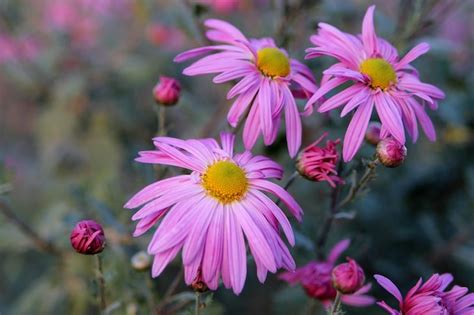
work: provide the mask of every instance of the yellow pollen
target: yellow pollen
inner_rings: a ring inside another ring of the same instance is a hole
[[[360,71],[368,76],[371,80],[370,84],[373,89],[380,88],[385,90],[393,84],[397,82],[396,72],[390,64],[385,60],[381,58],[370,58],[363,61],[360,65]]]
[[[248,183],[245,173],[239,166],[229,161],[220,161],[210,165],[201,177],[203,186],[209,195],[221,202],[225,204],[240,200],[244,196],[247,191]]]
[[[257,66],[262,73],[267,76],[272,77],[286,77],[290,72],[290,63],[288,58],[280,49],[271,47],[266,47],[258,50],[257,55]]]

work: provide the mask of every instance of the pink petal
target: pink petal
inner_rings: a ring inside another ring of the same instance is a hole
[[[268,79],[263,79],[260,84],[260,87],[258,95],[259,113],[260,124],[265,144],[268,145],[270,144],[269,141],[271,137],[273,128],[272,111],[272,97],[270,88],[270,84]]]
[[[285,86],[283,89],[285,108],[286,133],[287,139],[287,143],[290,157],[294,158],[293,157],[297,154],[301,144],[302,129],[300,116],[298,112],[297,106],[293,97],[290,90]]]
[[[362,40],[370,58],[377,50],[377,37],[375,31],[373,22],[374,16],[375,5],[371,5],[368,9],[364,17],[362,27]]]
[[[395,66],[395,70],[403,69],[407,65],[416,59],[420,56],[426,53],[430,50],[430,45],[426,43],[420,43],[409,51]]]
[[[245,281],[247,270],[246,262],[247,263],[244,239],[242,230],[237,222],[236,217],[232,209],[228,207],[228,208],[224,210],[225,214],[225,244],[226,256],[228,257],[229,275],[234,294],[239,295],[243,288]]]
[[[342,84],[348,80],[345,78],[335,78],[321,85],[320,87],[315,93],[308,101],[305,106],[305,112],[311,112],[312,110],[313,104],[316,102],[327,93],[336,87]]]
[[[243,134],[243,140],[246,150],[251,150],[255,144],[260,133],[260,129],[257,109],[259,101],[255,100],[251,108],[244,127]]]
[[[381,275],[374,275],[374,277],[379,284],[380,285],[386,290],[390,293],[401,303],[402,303],[403,299],[401,292],[399,290],[393,282],[389,279]]]
[[[374,95],[375,105],[376,109],[381,122],[388,130],[393,137],[403,144],[405,143],[405,137],[404,128],[400,112],[393,100],[391,96],[382,92]]]
[[[345,134],[344,142],[343,147],[343,158],[345,162],[350,161],[354,156],[360,147],[365,135],[366,130],[370,119],[373,107],[373,97],[369,97],[366,103],[361,104],[358,108],[353,116]]]
[[[344,239],[336,244],[331,250],[328,256],[327,261],[332,264],[334,264],[336,261],[345,250],[349,247],[351,242],[350,239]]]

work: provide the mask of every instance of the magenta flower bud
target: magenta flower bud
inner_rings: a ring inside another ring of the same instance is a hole
[[[384,166],[392,168],[396,167],[402,164],[407,154],[407,148],[397,140],[391,137],[380,140],[378,144],[376,150],[377,157]]]
[[[365,280],[365,275],[363,269],[358,265],[356,261],[350,258],[347,258],[348,262],[337,265],[332,271],[332,281],[334,288],[343,294],[352,294],[359,290],[359,289],[363,287]]]
[[[96,222],[92,220],[84,220],[79,222],[78,222],[72,231],[70,237],[71,244],[74,249],[79,253],[87,255],[93,255],[102,252],[105,247],[105,235],[102,226]]]
[[[178,101],[180,96],[181,86],[179,82],[174,78],[162,76],[159,81],[155,86],[153,90],[153,95],[155,100],[157,104],[167,106],[175,105]]]
[[[338,175],[337,170],[338,154],[336,146],[340,143],[339,139],[333,141],[329,140],[326,142],[326,146],[319,146],[319,143],[328,135],[325,132],[318,140],[305,148],[299,155],[297,159],[296,168],[300,175],[311,181],[326,181],[333,187],[340,183],[344,182]]]
[[[375,146],[379,143],[381,139],[380,138],[381,124],[378,122],[370,122],[367,129],[365,136],[365,140],[370,144],[374,145]]]

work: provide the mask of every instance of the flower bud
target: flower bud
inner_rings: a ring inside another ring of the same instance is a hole
[[[131,264],[134,269],[138,271],[142,271],[146,270],[151,266],[152,260],[150,255],[143,251],[140,251],[133,255],[131,259]]]
[[[380,140],[378,144],[376,150],[377,157],[384,166],[392,168],[396,167],[402,164],[407,154],[407,148],[397,140],[391,137]]]
[[[79,253],[87,255],[93,255],[102,252],[105,247],[105,235],[102,226],[96,222],[92,220],[84,220],[79,222],[78,222],[72,231],[70,237],[71,244],[74,249]]]
[[[155,100],[157,104],[167,106],[175,105],[179,100],[181,88],[180,83],[176,79],[168,77],[162,76],[159,81],[155,86],[153,90],[153,95]]]
[[[341,141],[338,139],[334,141],[328,140],[325,147],[318,146],[321,141],[327,136],[327,132],[315,142],[307,147],[299,154],[297,159],[296,168],[300,175],[311,181],[327,181],[334,188],[336,184],[345,182],[338,176],[337,169],[338,153],[336,147]]]
[[[356,261],[347,257],[348,263],[343,263],[336,266],[332,271],[332,282],[335,289],[344,294],[352,294],[359,290],[363,286],[365,281],[365,277],[364,272],[360,266],[358,265]]]
[[[370,144],[374,145],[375,146],[379,143],[381,139],[380,138],[381,124],[377,122],[370,122],[367,129],[365,136],[365,140]]]
[[[201,271],[199,269],[198,274],[190,286],[195,292],[202,293],[206,292],[209,290],[207,285],[203,280]]]

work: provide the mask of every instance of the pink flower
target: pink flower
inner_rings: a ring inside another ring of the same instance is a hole
[[[351,294],[357,291],[363,287],[365,280],[365,275],[363,269],[358,265],[356,261],[347,257],[348,263],[344,263],[340,264],[333,268],[332,273],[332,281],[334,288],[344,294]]]
[[[186,40],[186,38],[182,31],[176,27],[164,25],[159,23],[154,23],[149,25],[146,31],[147,38],[151,43],[160,47],[161,49],[173,51],[177,50],[183,47]]]
[[[182,53],[176,57],[174,61],[181,62],[208,53],[213,53],[201,59],[185,69],[182,73],[192,76],[203,74],[220,73],[212,82],[219,83],[241,79],[227,94],[228,99],[237,97],[230,110],[227,117],[230,124],[235,127],[244,115],[248,111],[243,133],[243,141],[246,149],[250,150],[256,142],[259,135],[263,134],[264,144],[269,145],[275,141],[280,124],[281,114],[285,113],[287,142],[290,156],[295,157],[301,144],[301,135],[302,129],[300,116],[291,89],[299,86],[310,93],[314,93],[317,89],[311,73],[307,67],[294,59],[290,59],[285,51],[277,47],[272,38],[254,39],[247,39],[238,29],[226,22],[213,19],[209,19],[204,24],[211,29],[206,34],[209,39],[224,44],[198,48]]]
[[[170,77],[161,76],[158,83],[155,86],[153,90],[153,95],[157,103],[165,106],[174,105],[178,102],[180,96],[181,86],[179,82],[175,79]]]
[[[324,55],[335,57],[339,62],[324,71],[321,87],[310,99],[306,105],[306,111],[311,112],[314,103],[322,98],[326,93],[347,82],[352,81],[352,85],[323,102],[318,109],[319,112],[326,112],[341,106],[345,105],[341,113],[341,117],[356,109],[345,135],[343,149],[344,162],[352,159],[360,147],[365,134],[374,106],[382,124],[382,135],[389,133],[401,143],[405,144],[405,127],[415,143],[418,136],[417,119],[430,141],[434,141],[437,137],[432,123],[425,111],[425,104],[434,111],[437,107],[437,100],[444,98],[444,93],[435,86],[420,82],[416,69],[409,64],[414,60],[429,50],[429,44],[421,43],[408,52],[403,58],[399,57],[395,48],[385,40],[376,36],[373,23],[373,17],[375,6],[370,6],[365,16],[362,27],[362,34],[357,37],[340,31],[334,27],[325,23],[319,23],[319,34],[311,36],[311,42],[317,46],[307,49],[307,59]]]
[[[327,261],[313,261],[304,266],[297,269],[293,272],[285,272],[279,275],[279,278],[293,285],[298,283],[302,285],[308,296],[320,300],[327,308],[331,305],[336,296],[336,289],[333,287],[331,275],[335,263],[343,251],[349,247],[350,241],[346,239],[336,244],[330,252]],[[375,302],[374,298],[365,294],[370,290],[372,284],[367,284],[352,294],[342,296],[342,302],[348,305],[364,307],[365,306],[371,305]]]
[[[71,244],[74,249],[79,253],[89,255],[93,255],[102,252],[105,247],[105,235],[101,225],[93,220],[85,220],[78,222],[72,231],[70,237]]]
[[[339,177],[336,169],[338,158],[338,153],[336,147],[336,145],[340,143],[340,139],[334,141],[328,140],[325,147],[319,147],[318,144],[328,135],[325,132],[319,139],[307,147],[299,154],[297,162],[297,171],[304,177],[313,181],[326,181],[333,187],[335,187],[337,183],[343,183],[344,181]]]
[[[208,5],[215,11],[218,13],[223,14],[228,14],[232,12],[237,10],[239,7],[239,0],[200,0],[197,2]]]
[[[143,207],[133,215],[132,220],[139,221],[133,236],[141,235],[162,220],[149,245],[148,253],[155,256],[152,271],[153,278],[159,276],[168,263],[182,250],[182,257],[185,273],[185,282],[190,286],[202,272],[202,280],[212,290],[217,289],[220,277],[227,288],[232,287],[235,293],[239,294],[244,286],[247,270],[247,258],[245,237],[256,264],[258,279],[264,283],[268,271],[274,272],[281,267],[291,270],[295,268],[295,263],[279,234],[280,225],[290,244],[294,245],[295,240],[290,223],[282,211],[264,192],[272,194],[281,199],[295,217],[301,221],[302,209],[287,191],[266,179],[273,178],[281,179],[283,171],[280,165],[263,156],[254,156],[249,152],[234,154],[234,135],[222,133],[220,146],[214,139],[184,140],[166,137],[153,138],[157,150],[140,152],[139,162],[177,166],[191,170],[191,174],[177,176],[156,182],[146,187],[126,202],[125,208]]]
[[[386,277],[379,275],[374,276],[378,283],[398,300],[400,310],[398,311],[387,304],[383,301],[376,303],[392,315],[467,315],[474,314],[474,293],[467,294],[468,289],[463,287],[455,286],[449,291],[444,291],[453,280],[452,274],[433,274],[424,284],[421,278],[414,287],[410,289],[406,296],[403,298],[401,293],[394,283]]]
[[[377,157],[382,164],[387,167],[393,168],[398,166],[402,164],[406,157],[407,153],[407,148],[397,140],[391,137],[387,137],[389,138],[382,139],[378,144],[376,148],[376,153]]]

